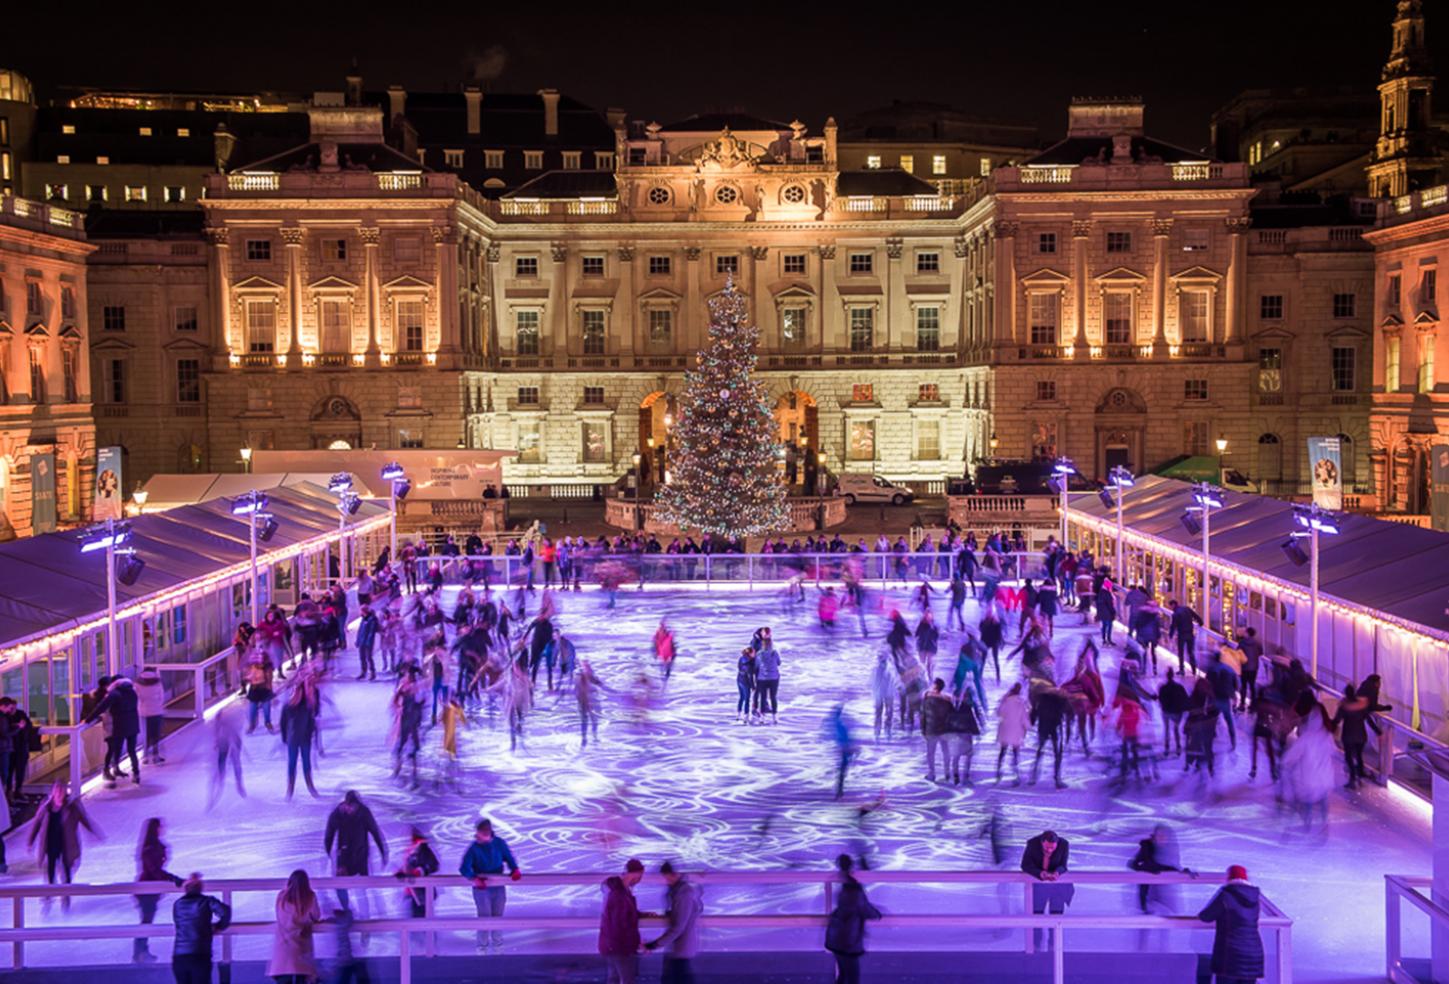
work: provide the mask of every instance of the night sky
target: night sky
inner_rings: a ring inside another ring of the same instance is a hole
[[[7,13],[8,38],[0,42],[0,64],[24,71],[45,94],[64,84],[194,90],[303,92],[338,89],[354,56],[369,88],[451,89],[475,79],[494,91],[530,91],[550,85],[597,107],[621,106],[633,117],[666,121],[709,110],[742,109],[787,121],[798,116],[816,132],[825,119],[903,99],[949,103],[983,118],[1035,124],[1047,141],[1061,135],[1070,96],[1140,94],[1148,100],[1148,128],[1155,136],[1195,148],[1207,144],[1210,113],[1245,87],[1350,84],[1371,92],[1389,47],[1393,0],[1346,0],[1324,4],[1295,0],[1214,0],[1193,4],[1123,0],[1093,3],[1005,3],[696,5],[590,4],[570,13],[564,4],[343,3],[138,5],[77,28],[77,12],[58,3]],[[1449,65],[1449,3],[1430,0],[1428,32],[1439,66]]]

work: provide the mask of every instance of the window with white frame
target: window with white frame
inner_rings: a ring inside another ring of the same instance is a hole
[[[397,446],[401,449],[422,449],[425,445],[423,431],[419,428],[399,428]]]
[[[1421,269],[1420,280],[1420,301],[1423,306],[1432,309],[1437,309],[1436,297],[1437,293],[1437,268],[1432,266]]]
[[[984,157],[979,160],[979,174],[983,177],[990,175],[992,168],[992,161],[988,158]]]
[[[1333,294],[1332,309],[1333,318],[1354,318],[1356,311],[1356,294],[1349,292],[1337,292]]]
[[[537,256],[515,256],[514,274],[516,278],[534,278],[538,276],[539,270],[539,260]]]
[[[41,317],[44,313],[44,299],[41,284],[35,280],[30,280],[26,282],[27,302],[27,314]]]
[[[854,307],[849,310],[849,342],[851,351],[870,351],[873,347],[874,307]]]
[[[47,200],[52,200],[57,199],[64,200],[68,199],[69,195],[68,185],[61,183],[46,183],[45,188],[45,196]]]
[[[611,151],[593,151],[594,166],[596,170],[613,171],[615,167],[616,154]]]
[[[915,254],[916,273],[920,275],[932,275],[939,274],[941,269],[939,252],[933,251],[920,251]]]
[[[1356,387],[1356,348],[1349,346],[1333,346],[1331,353],[1331,374],[1332,390],[1339,392],[1353,392]]]
[[[1387,303],[1396,307],[1400,302],[1401,296],[1401,279],[1399,274],[1395,273],[1389,275],[1385,294]]]
[[[947,158],[946,154],[935,154],[932,158],[932,175],[944,175],[948,172]]]
[[[1211,292],[1205,290],[1183,290],[1179,296],[1180,328],[1182,343],[1199,343],[1209,341]]]
[[[1390,393],[1399,391],[1401,376],[1401,338],[1397,335],[1386,335],[1385,340],[1385,366],[1384,391]]]
[[[789,349],[796,349],[802,347],[805,341],[807,309],[803,306],[795,305],[783,306],[780,311],[781,325],[781,337],[782,347]]]
[[[715,272],[716,276],[737,275],[739,271],[739,255],[731,254],[715,256]]]
[[[940,439],[941,421],[935,417],[928,417],[915,420],[915,459],[926,461],[934,461],[940,458],[941,443]]]
[[[940,403],[939,383],[922,383],[918,385],[918,393],[917,400],[921,403]]]
[[[538,355],[540,350],[540,311],[532,309],[515,310],[515,352],[519,355]]]
[[[103,202],[108,201],[108,191],[107,186],[98,184],[94,185],[87,185],[87,202]]]
[[[320,301],[320,352],[331,354],[344,354],[350,350],[351,333],[348,314],[348,302],[341,298],[325,298]]]
[[[272,298],[255,298],[246,300],[245,307],[248,351],[253,354],[273,353],[276,342],[276,301]]]
[[[398,325],[399,352],[422,352],[424,347],[425,323],[425,302],[421,299],[414,298],[398,300],[396,308]]]
[[[934,352],[940,349],[940,308],[935,306],[922,306],[915,309],[916,351],[927,352]]]
[[[1189,378],[1184,381],[1184,401],[1206,401],[1208,397],[1208,380]]]
[[[1436,373],[1435,356],[1436,338],[1434,334],[1421,333],[1418,338],[1418,352],[1419,356],[1418,375],[1418,393],[1423,394],[1433,393],[1436,383]]]
[[[504,151],[500,149],[484,149],[484,165],[486,169],[493,170],[498,170],[504,168]]]
[[[581,167],[581,151],[562,151],[562,167],[566,170],[579,170]]]
[[[1114,291],[1106,294],[1104,298],[1104,329],[1105,343],[1111,345],[1130,345],[1134,339],[1133,314],[1134,295],[1129,291]]]
[[[127,397],[127,365],[124,359],[115,358],[107,360],[105,386],[107,402],[114,404],[125,404]]]
[[[668,308],[649,308],[648,313],[648,343],[651,348],[656,350],[668,348],[672,342],[672,336],[673,310]]]
[[[871,274],[873,270],[873,252],[850,252],[848,259],[848,270],[850,274]]]
[[[855,404],[873,404],[875,401],[873,383],[854,383],[852,387],[851,402]]]
[[[606,337],[605,311],[601,309],[585,309],[580,312],[580,326],[583,355],[605,355]]]
[[[1054,291],[1040,291],[1029,294],[1029,344],[1049,346],[1058,344],[1058,320],[1059,294]]]
[[[584,277],[603,277],[605,273],[605,256],[601,254],[584,254],[581,258],[581,272]]]
[[[79,344],[65,344],[62,348],[62,374],[64,401],[69,404],[79,403],[78,377],[79,369]],[[0,384],[0,393],[4,392],[4,387]]]
[[[666,276],[671,274],[672,268],[671,257],[666,255],[650,255],[648,258],[648,274],[652,276]]]
[[[607,432],[606,423],[602,421],[582,421],[581,426],[581,456],[584,463],[601,463],[607,461]]]
[[[1281,392],[1283,384],[1283,350],[1278,347],[1264,347],[1259,349],[1258,358],[1258,389],[1260,393],[1273,394]]]
[[[462,168],[464,165],[465,153],[463,149],[443,149],[444,166],[452,168]]]
[[[539,150],[524,150],[524,163],[525,169],[532,170],[539,170],[543,168],[543,151]]]

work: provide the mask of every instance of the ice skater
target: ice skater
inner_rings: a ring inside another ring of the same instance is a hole
[[[219,800],[225,788],[227,766],[230,765],[238,795],[246,799],[241,759],[242,749],[242,736],[238,716],[240,712],[232,708],[224,708],[211,722],[215,768],[211,776],[207,807],[210,811]]]

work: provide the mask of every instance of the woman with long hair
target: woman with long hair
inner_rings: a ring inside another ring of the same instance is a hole
[[[138,848],[137,860],[138,872],[136,881],[169,881],[178,886],[182,884],[183,880],[165,869],[169,854],[169,848],[161,838],[163,822],[158,816],[145,820]],[[160,895],[136,895],[141,924],[148,925],[154,922]],[[152,963],[157,958],[149,951],[149,938],[139,937],[134,940],[133,951],[133,961],[139,963]]]
[[[308,984],[318,979],[319,973],[315,957],[313,934],[315,926],[321,921],[320,907],[306,870],[298,869],[292,872],[284,889],[278,894],[275,905],[276,930],[272,955],[267,967],[267,975],[282,984]]]
[[[81,859],[80,827],[84,826],[96,839],[103,839],[101,832],[92,822],[79,800],[70,798],[63,782],[57,781],[52,784],[50,794],[37,810],[29,834],[29,842],[36,846],[38,867],[45,868],[47,884],[56,884],[56,867],[60,865],[65,883],[69,885]],[[62,903],[63,908],[69,910],[70,898],[65,896]],[[42,908],[47,908],[52,900],[45,898]]]

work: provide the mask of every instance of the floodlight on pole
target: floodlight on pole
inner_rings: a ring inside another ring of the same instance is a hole
[[[1182,517],[1183,524],[1191,534],[1201,533],[1202,551],[1201,593],[1199,603],[1210,619],[1210,558],[1211,514],[1213,510],[1223,508],[1224,501],[1218,489],[1209,482],[1199,482],[1192,486],[1191,494],[1194,504],[1187,507]]]
[[[1308,559],[1310,570],[1310,645],[1311,665],[1310,672],[1315,679],[1318,669],[1319,635],[1318,607],[1319,601],[1320,535],[1338,535],[1342,526],[1337,516],[1315,503],[1293,506],[1294,520],[1300,530],[1294,532],[1293,537],[1307,539],[1309,544]]]
[[[1116,465],[1108,473],[1108,483],[1115,487],[1116,531],[1116,562],[1115,575],[1118,583],[1124,583],[1125,578],[1123,537],[1124,533],[1123,505],[1126,489],[1133,487],[1135,479],[1130,470],[1122,465]]]
[[[1067,550],[1068,534],[1068,513],[1069,503],[1068,499],[1070,478],[1076,471],[1075,465],[1069,457],[1059,457],[1053,467],[1053,473],[1060,488],[1061,498],[1061,546],[1063,550]]]
[[[116,614],[117,600],[116,583],[118,574],[116,566],[117,553],[124,549],[131,539],[132,529],[129,523],[109,519],[104,523],[92,528],[83,534],[80,543],[81,553],[105,551],[104,568],[107,592],[106,653],[108,672],[114,674],[119,671],[119,655],[117,651],[117,637]],[[141,568],[137,566],[132,569],[129,583],[133,583]],[[137,565],[142,563],[136,557]]]
[[[381,470],[381,478],[389,483],[390,527],[389,556],[391,560],[396,560],[397,544],[397,504],[405,498],[411,487],[402,465],[396,461],[385,464]]]
[[[258,567],[258,542],[270,540],[277,528],[276,519],[266,511],[270,500],[267,494],[253,489],[231,501],[231,511],[234,516],[247,518],[249,533],[250,587],[250,599],[251,625],[256,626],[260,621],[260,585]]]

